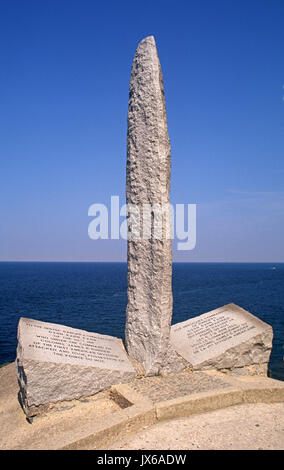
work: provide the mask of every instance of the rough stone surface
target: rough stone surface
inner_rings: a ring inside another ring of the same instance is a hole
[[[113,337],[84,331],[60,325],[33,320],[21,317],[18,327],[18,342],[17,355],[18,377],[21,400],[26,412],[33,406],[37,406],[47,403],[73,399],[91,395],[112,385],[130,381],[135,376],[135,372],[119,340]]]
[[[167,352],[166,352],[163,366],[160,370],[160,375],[163,375],[176,374],[182,371],[187,370],[191,370],[192,368],[190,364],[180,355],[176,352],[171,343],[170,342]]]
[[[172,326],[171,331],[171,342],[173,346],[180,355],[189,362],[194,370],[213,369],[227,370],[229,373],[233,370],[238,371],[241,376],[242,372],[241,368],[247,368],[244,372],[244,374],[260,374],[266,372],[272,347],[273,332],[272,327],[238,306],[234,304],[229,304],[222,307],[186,321]],[[249,368],[247,367],[257,365],[258,367]]]
[[[168,134],[163,79],[154,37],[150,36],[140,42],[133,61],[130,83],[128,118],[127,153],[127,174],[126,197],[128,205],[135,205],[141,212],[145,204],[167,207],[169,200],[171,164],[170,145]],[[162,232],[159,240],[152,235],[152,217],[150,221],[150,237],[146,239],[149,223],[144,219],[144,227],[140,217],[138,234],[143,235],[144,239],[132,237],[128,239],[128,294],[127,317],[125,333],[127,351],[129,355],[143,364],[147,375],[159,374],[167,360],[166,355],[169,345],[170,328],[172,313],[172,260],[171,241],[167,235],[167,217],[165,213],[162,217]],[[135,232],[131,228],[128,218],[128,231]]]
[[[173,374],[167,377],[147,377],[140,379],[136,379],[130,383],[130,387],[150,399],[154,403],[155,403],[189,395],[206,391],[206,392],[217,389],[224,389],[230,386],[220,378],[212,377],[203,372],[187,373],[189,372],[183,372],[178,374]]]
[[[249,365],[250,366],[235,367],[223,369],[219,370],[225,374],[236,376],[257,376],[257,375],[266,377],[269,373],[268,364],[267,362],[265,363],[260,363]]]

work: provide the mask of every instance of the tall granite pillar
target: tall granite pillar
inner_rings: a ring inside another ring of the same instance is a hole
[[[128,117],[127,150],[127,171],[126,202],[139,208],[141,215],[144,208],[155,205],[162,207],[169,205],[171,163],[170,144],[168,134],[166,110],[164,94],[163,78],[154,37],[150,36],[142,40],[138,46],[133,62],[130,83]],[[128,299],[125,335],[126,347],[129,355],[143,364],[147,375],[156,375],[163,369],[169,349],[169,340],[172,311],[172,260],[171,241],[167,235],[166,214],[162,216],[163,226],[161,236],[156,239],[152,225],[150,229],[150,237],[138,238],[133,237],[128,239]],[[146,235],[142,232],[143,224],[140,219],[141,234]],[[154,219],[154,211],[152,211],[150,221]],[[143,220],[147,232],[147,219]]]

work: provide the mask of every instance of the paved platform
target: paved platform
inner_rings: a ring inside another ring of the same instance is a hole
[[[284,450],[284,402],[280,403],[260,403],[235,405],[200,414],[194,414],[187,417],[158,422],[134,434],[125,436],[111,443],[107,450],[131,450],[135,449],[146,450],[270,450]]]
[[[136,379],[131,383],[114,386],[108,390],[84,399],[58,403],[49,408],[48,412],[36,418],[32,424],[28,423],[18,400],[18,388],[15,363],[0,368],[0,449],[101,449],[114,448],[111,444],[117,442],[118,449],[124,437],[132,436],[170,420],[176,420],[199,414],[203,417],[206,413],[246,404],[265,404],[265,409],[271,405],[284,402],[284,382],[260,376],[232,376],[215,371],[193,372],[183,372],[169,376]]]

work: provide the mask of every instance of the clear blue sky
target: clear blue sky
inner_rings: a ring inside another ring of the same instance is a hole
[[[284,4],[283,0],[193,1],[142,0],[138,1],[42,0],[8,0],[0,3],[0,162],[1,201],[0,260],[22,260],[117,261],[126,259],[126,245],[124,241],[93,241],[88,238],[88,207],[95,202],[109,204],[111,195],[119,195],[123,204],[125,195],[126,135],[129,80],[132,60],[138,43],[144,36],[155,35],[164,76],[169,130],[172,148],[171,203],[197,203],[197,245],[194,251],[177,252],[173,243],[175,261],[284,261],[284,146],[283,142],[284,132]]]

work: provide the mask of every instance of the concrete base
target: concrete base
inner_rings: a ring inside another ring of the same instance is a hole
[[[284,382],[260,376],[233,376],[214,371],[194,372],[188,371],[166,376],[137,379],[131,383],[114,386],[91,397],[55,404],[47,408],[30,425],[18,401],[18,384],[15,364],[10,364],[0,369],[0,449],[102,449],[110,446],[112,442],[146,428],[161,421],[178,418],[245,403],[265,403],[284,402]]]

